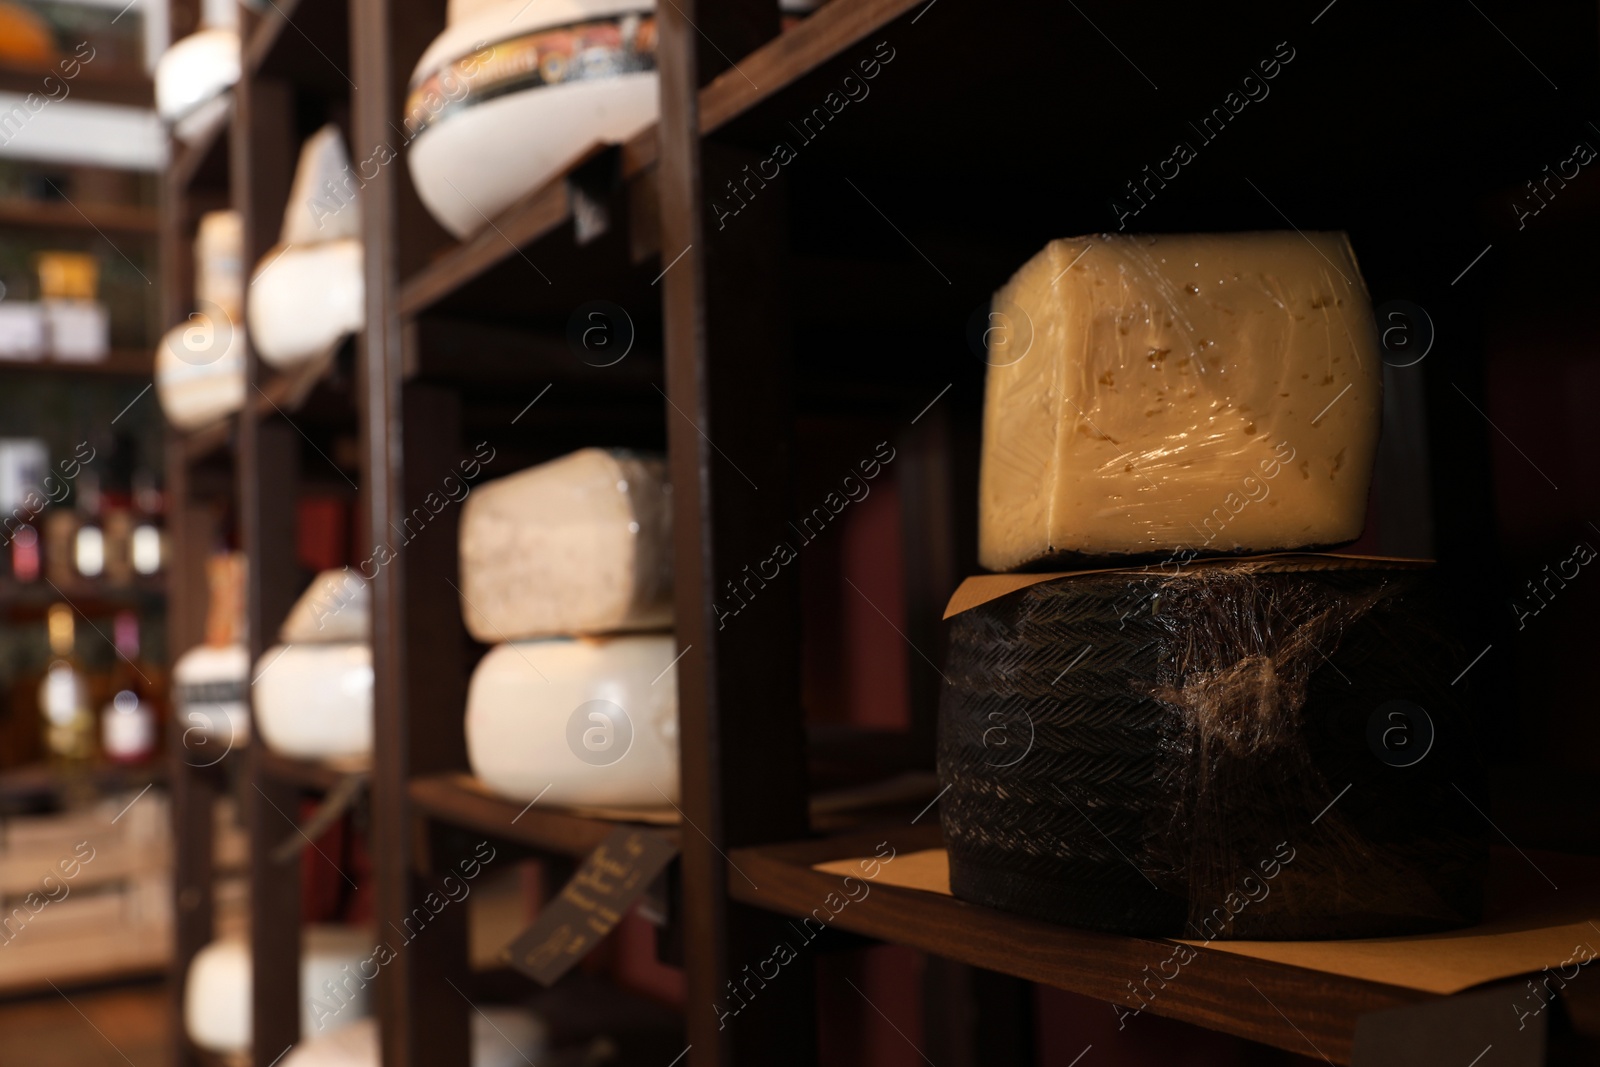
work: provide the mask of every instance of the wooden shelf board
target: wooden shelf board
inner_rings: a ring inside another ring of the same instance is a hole
[[[370,763],[363,765],[347,765],[295,758],[275,753],[263,747],[258,756],[258,766],[261,773],[272,780],[289,783],[307,792],[326,793],[352,774],[370,774]]]
[[[454,773],[417,778],[409,783],[408,792],[412,805],[424,817],[546,852],[572,856],[585,856],[601,843],[621,822],[584,816],[557,809],[527,804],[492,794],[470,775]],[[660,826],[651,828],[676,839],[677,827]]]
[[[27,372],[110,378],[114,377],[147,378],[153,375],[153,351],[144,349],[112,349],[104,360],[97,362],[64,362],[45,359],[34,361],[0,360],[0,372]]]
[[[829,61],[870,34],[913,9],[926,6],[929,0],[832,0],[797,25],[755,50],[708,83],[699,93],[699,123],[702,136],[716,130]]]
[[[64,80],[60,64],[74,58],[64,53],[59,59],[46,62],[7,59],[0,63],[0,91],[48,96],[53,89],[58,96],[62,82],[67,86],[71,97],[83,100],[148,108],[154,105],[154,81],[141,69],[127,64],[120,68],[106,65],[106,61],[79,63],[77,75],[69,81]],[[46,77],[54,80],[49,86],[45,81]]]
[[[74,204],[64,201],[37,200],[10,197],[0,199],[0,227],[23,227],[37,229],[74,230],[154,235],[158,231],[159,215],[155,208],[129,205],[81,203]]]
[[[1117,1004],[1130,1004],[1128,985],[1173,956],[1173,941],[1123,936],[1049,924],[937,894],[874,884],[866,896],[839,909],[830,926]],[[1430,994],[1196,948],[1196,957],[1148,1001],[1147,1011],[1316,1058],[1312,1043],[1336,1063],[1349,1063],[1357,1018],[1364,1013],[1434,1000]],[[807,916],[842,885],[839,876],[812,870],[812,864],[873,854],[878,842],[886,840],[901,854],[941,845],[936,823],[813,841],[731,850],[727,875],[732,898],[797,918]]]
[[[803,22],[755,51],[708,84],[700,93],[700,125],[702,134],[711,133],[839,54],[878,28],[927,0],[833,0]],[[495,221],[447,251],[402,284],[398,301],[401,318],[413,318],[480,276],[499,263],[570,222],[572,211],[566,176],[605,149],[597,144],[557,175],[501,213]],[[654,167],[658,158],[657,129],[653,124],[620,146],[620,175],[626,182]]]
[[[187,191],[204,175],[213,179],[213,184],[227,185],[228,165],[228,132],[232,124],[233,110],[231,105],[226,117],[206,131],[204,136],[191,144],[172,138],[169,171],[170,179],[178,189]]]

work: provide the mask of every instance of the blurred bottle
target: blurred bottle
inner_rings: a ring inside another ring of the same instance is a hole
[[[19,583],[31,583],[37,581],[40,575],[41,564],[40,553],[40,539],[35,526],[24,524],[12,536],[10,546],[12,575]]]
[[[165,499],[153,473],[142,468],[135,472],[133,483],[133,501],[136,520],[130,539],[129,553],[133,570],[139,575],[150,576],[158,574],[164,569],[167,549],[162,523],[165,506]]]
[[[77,528],[74,536],[72,561],[77,574],[90,579],[99,578],[105,569],[106,547],[101,518],[103,495],[100,491],[98,475],[91,471],[85,471],[79,476],[76,494]]]
[[[124,610],[114,618],[114,642],[118,655],[111,669],[110,685],[111,697],[101,713],[101,748],[110,761],[126,764],[141,763],[151,758],[157,751],[157,725],[160,720],[159,705],[160,699],[157,669],[141,659],[139,622],[136,612]]]
[[[53,762],[65,764],[84,764],[94,756],[94,717],[90,707],[87,679],[75,654],[75,623],[72,609],[66,604],[57,603],[48,608],[47,623],[51,660],[40,685],[39,702],[46,748]]]

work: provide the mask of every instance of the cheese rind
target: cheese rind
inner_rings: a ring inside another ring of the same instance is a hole
[[[980,487],[979,561],[991,570],[1011,570],[1057,557],[1182,552],[1221,554],[1335,545],[1360,536],[1380,424],[1382,371],[1369,300],[1347,239],[1340,233],[1256,233],[1231,235],[1097,236],[1055,241],[1022,267],[994,299],[986,340],[989,360]]]
[[[363,577],[349,567],[320,572],[291,609],[279,632],[279,641],[285,645],[342,642],[367,642],[370,634],[370,587]]]
[[[586,449],[473,489],[464,503],[460,535],[460,577],[464,620],[473,637],[486,643],[562,634],[587,634],[660,628],[671,625],[671,497],[662,460],[597,449]]]
[[[373,737],[373,670],[370,647],[360,642],[279,646],[268,649],[255,666],[252,688],[255,726],[265,743],[279,754],[302,759],[327,759],[371,756]]]

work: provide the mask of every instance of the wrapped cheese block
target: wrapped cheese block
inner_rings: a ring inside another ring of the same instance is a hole
[[[370,587],[360,574],[348,567],[320,572],[293,606],[280,630],[279,639],[284,644],[347,642],[366,642],[370,633]]]
[[[951,627],[940,720],[941,813],[953,892],[964,899],[1049,920],[1127,934],[1202,939],[1322,939],[1408,934],[1468,924],[1479,914],[1486,861],[1485,822],[1462,797],[1486,804],[1476,708],[1467,680],[1452,685],[1469,657],[1446,636],[1428,564],[1352,557],[1302,555],[1049,577],[1022,588],[1008,576],[971,579],[957,593]]]
[[[547,1029],[541,1020],[527,1011],[500,1007],[477,1007],[470,1013],[471,1067],[521,1067],[525,1064],[543,1062],[548,1050]],[[282,1062],[283,1067],[381,1067],[378,1027],[375,1019],[366,1018],[325,1035],[302,1040]]]
[[[367,931],[341,926],[308,926],[302,933],[300,1029],[303,1035],[327,1034],[371,1014],[371,977],[377,973],[372,960],[377,943]],[[184,991],[184,1020],[189,1037],[199,1048],[218,1053],[247,1053],[251,1042],[251,953],[243,938],[227,938],[212,942],[195,955],[189,966]]]
[[[253,687],[256,726],[263,740],[278,754],[305,759],[353,758],[370,756],[373,736],[373,671],[370,647],[362,642],[273,646],[265,651],[256,666]]]
[[[194,430],[237,412],[243,406],[246,389],[244,347],[239,330],[230,322],[197,312],[186,322],[167,332],[157,349],[154,369],[157,398],[168,421],[179,430]]]
[[[453,0],[448,7],[448,27],[423,54],[412,74],[405,112],[409,168],[420,199],[444,228],[460,239],[482,228],[514,202],[540,186],[597,143],[624,142],[657,119],[656,32],[654,0]],[[787,0],[779,5],[784,11],[803,12],[816,6],[816,0]]]
[[[468,693],[466,727],[469,760],[473,770],[488,787],[515,799],[588,807],[664,806],[679,800],[677,696],[674,640],[669,634],[605,638],[561,638],[505,644],[492,649],[474,670]]]
[[[201,217],[195,242],[195,283],[197,300],[201,305],[210,304],[220,309],[231,320],[236,322],[241,318],[244,302],[243,237],[241,216],[236,210],[208,212]]]
[[[476,487],[464,502],[460,530],[460,578],[464,620],[474,639],[489,643],[556,634],[580,634],[660,628],[671,625],[671,497],[662,460],[597,449],[587,449]]]
[[[352,171],[339,129],[331,123],[318,131],[303,146],[285,213],[279,244],[262,256],[249,286],[248,321],[253,345],[265,363],[284,370],[323,357],[364,324],[364,258],[360,235],[359,182]]]
[[[249,679],[249,653],[243,643],[219,646],[205,645],[189,650],[174,662],[172,677],[174,714],[184,732],[182,739],[186,759],[192,764],[208,764],[249,739],[251,727],[247,694]]]
[[[995,297],[986,331],[988,364],[980,486],[979,562],[991,570],[1011,570],[1061,557],[1154,554],[1209,555],[1332,546],[1360,536],[1381,419],[1381,365],[1369,300],[1347,239],[1341,234],[1288,232],[1221,235],[1097,236],[1055,241],[1025,265]]]

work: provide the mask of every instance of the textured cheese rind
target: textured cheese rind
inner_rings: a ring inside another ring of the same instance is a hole
[[[460,541],[462,613],[472,637],[487,643],[564,634],[588,634],[661,628],[671,626],[671,497],[662,460],[589,448],[475,488],[464,502]]]
[[[980,562],[991,570],[1009,570],[1068,554],[1098,556],[1185,551],[1212,554],[1328,546],[1360,536],[1381,417],[1381,366],[1368,296],[1348,241],[1342,233],[1271,233],[1233,235],[1097,236],[1054,241],[1024,266],[994,298],[990,352],[980,484]]]
[[[339,642],[367,642],[370,636],[370,587],[362,576],[350,567],[319,572],[291,609],[279,631],[279,641],[285,645]]]

